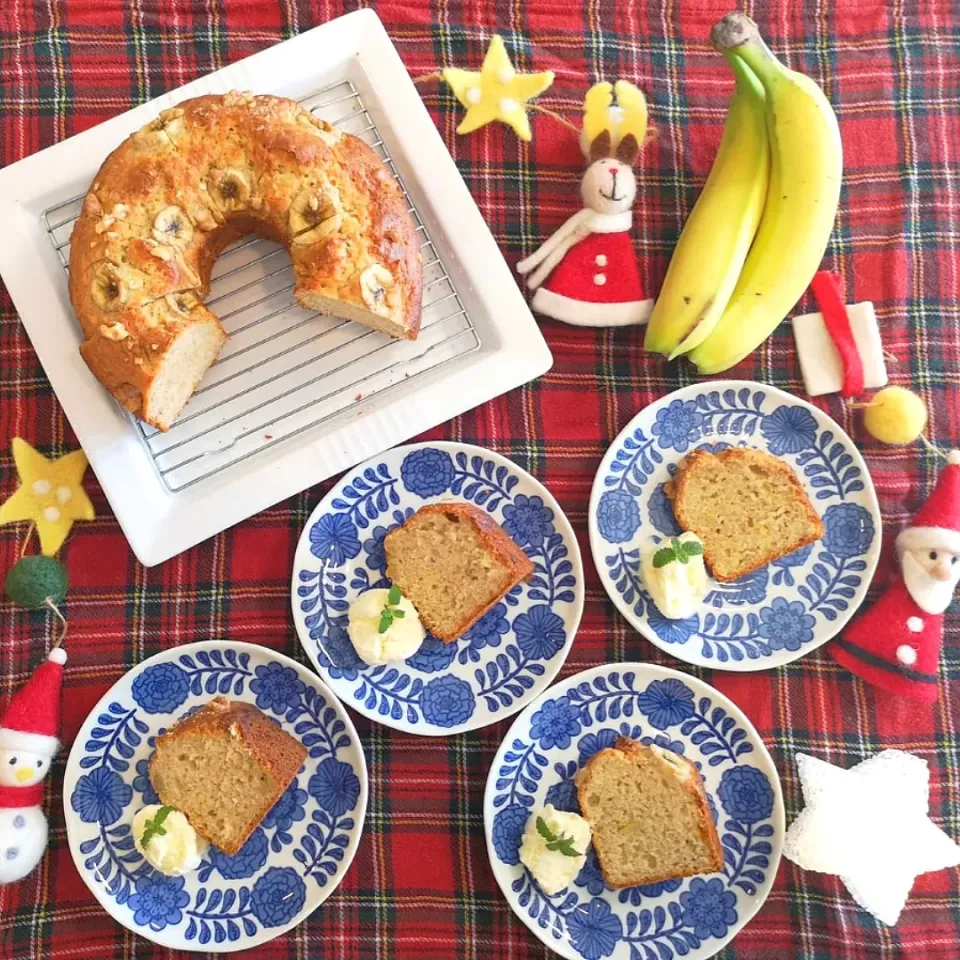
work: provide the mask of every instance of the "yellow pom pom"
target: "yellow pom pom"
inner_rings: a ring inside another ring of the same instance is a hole
[[[874,438],[885,444],[898,445],[912,443],[922,434],[927,422],[927,410],[923,400],[920,396],[902,387],[892,386],[879,391],[865,408],[864,415],[865,427]]]

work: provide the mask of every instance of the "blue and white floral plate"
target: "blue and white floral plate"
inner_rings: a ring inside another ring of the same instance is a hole
[[[549,685],[565,661],[583,609],[583,574],[579,548],[571,527],[555,500],[539,481],[499,454],[474,446],[450,441],[406,445],[386,452],[349,471],[316,507],[303,530],[295,556],[292,584],[293,615],[300,641],[312,661],[337,695],[370,719],[410,733],[443,736],[483,727],[519,711]],[[446,645],[429,634],[418,652],[402,664],[370,667],[359,659],[347,635],[349,604],[363,591],[389,585],[385,577],[384,537],[423,505],[452,500],[465,501],[484,508],[526,552],[535,565],[530,581],[516,587],[459,640]]]
[[[588,514],[591,549],[601,580],[612,600],[631,625],[659,648],[692,664],[739,671],[767,669],[789,663],[835,637],[863,601],[879,559],[882,526],[879,507],[868,469],[852,440],[823,411],[776,388],[751,382],[716,381],[684,387],[646,407],[628,423],[604,456],[594,482]],[[823,539],[731,583],[717,583],[698,614],[683,620],[669,620],[661,616],[642,585],[639,569],[640,545],[648,538],[660,539],[680,533],[664,487],[688,452],[702,447],[714,451],[733,445],[757,448],[777,456],[793,468],[826,525]]]
[[[63,790],[68,843],[78,871],[106,911],[123,926],[156,943],[176,949],[229,952],[261,945],[301,922],[333,892],[349,868],[360,839],[368,796],[366,765],[360,741],[347,713],[319,677],[285,656],[258,645],[210,641],[177,647],[150,658],[125,674],[96,705],[78,733],[67,762]],[[231,857],[212,847],[198,869],[184,877],[167,877],[153,870],[135,849],[130,827],[135,813],[144,805],[158,802],[146,772],[157,735],[217,694],[253,703],[308,748],[308,758],[295,779],[237,854]]]
[[[516,719],[494,758],[487,781],[484,802],[484,821],[488,852],[495,877],[514,911],[540,940],[568,960],[671,960],[675,957],[700,960],[713,956],[749,921],[766,899],[777,871],[785,828],[783,800],[776,769],[756,730],[736,705],[697,678],[651,664],[635,663],[596,667],[559,682]],[[618,890],[606,887],[593,848],[573,885],[552,896],[545,895],[519,860],[519,844],[532,809],[551,802],[559,810],[579,812],[575,783],[577,773],[594,753],[613,744],[620,735],[671,749],[696,763],[702,773],[723,848],[723,873]]]

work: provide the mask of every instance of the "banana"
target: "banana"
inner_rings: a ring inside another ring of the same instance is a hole
[[[127,300],[129,295],[129,288],[117,266],[109,262],[104,262],[98,266],[94,272],[91,287],[91,295],[96,305],[102,309],[111,310],[116,310],[121,308]]]
[[[166,294],[165,299],[170,308],[180,314],[185,316],[189,316],[191,312],[201,301],[189,291],[183,291],[178,293]]]
[[[211,169],[207,182],[207,188],[208,194],[221,213],[243,210],[248,206],[252,192],[249,175],[245,171],[234,168]]]
[[[185,246],[189,243],[193,236],[193,225],[182,210],[178,206],[172,205],[162,209],[155,219],[152,232],[155,239],[161,243],[172,243]]]
[[[332,189],[329,197],[321,190],[308,187],[300,191],[294,199],[288,214],[289,225],[294,244],[303,245],[313,244],[338,231],[342,224],[342,216],[337,211],[340,196]]]
[[[644,349],[669,355],[669,360],[697,346],[710,334],[730,299],[761,218],[769,181],[770,153],[767,139],[764,90],[755,76],[740,60],[729,58],[736,80],[736,89],[730,103],[721,142],[706,183],[685,224],[673,254],[660,292],[647,327]]]
[[[769,189],[760,225],[726,310],[709,336],[687,355],[702,375],[725,371],[748,355],[771,333],[798,301],[818,268],[832,229],[839,199],[842,170],[842,145],[835,115],[821,89],[811,79],[782,66],[761,40],[755,23],[743,14],[728,14],[714,27],[712,35],[714,46],[744,62],[762,82],[766,95],[767,128],[771,147],[771,169]]]
[[[394,278],[390,271],[379,263],[375,262],[362,272],[360,279],[360,286],[362,297],[371,311],[378,315],[387,317],[391,315],[392,302],[396,298],[389,293],[394,286]]]

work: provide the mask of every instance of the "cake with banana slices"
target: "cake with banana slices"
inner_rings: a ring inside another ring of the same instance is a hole
[[[307,309],[350,319],[395,337],[414,340],[419,332],[422,284],[419,245],[402,190],[373,150],[356,137],[340,132],[289,99],[233,92],[187,100],[129,136],[103,163],[84,201],[71,238],[70,295],[84,335],[81,352],[90,369],[123,406],[160,430],[168,430],[228,337],[216,315],[204,305],[214,261],[229,244],[251,232],[285,245],[293,265],[295,298]]]

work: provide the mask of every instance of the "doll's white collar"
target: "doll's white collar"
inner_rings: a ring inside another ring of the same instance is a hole
[[[629,231],[632,225],[632,212],[628,210],[617,214],[606,214],[594,212],[589,224],[591,231],[595,233],[617,233]]]

